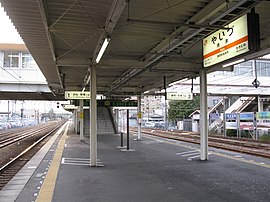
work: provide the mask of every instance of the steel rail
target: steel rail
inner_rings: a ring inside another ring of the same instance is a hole
[[[0,168],[0,172],[2,172],[4,170],[13,163],[26,153],[42,141],[46,138],[53,133],[63,125],[64,124],[60,124],[45,135],[40,138],[40,139],[35,142],[30,146],[23,151],[18,155],[11,160]]]
[[[2,148],[6,146],[14,143],[23,139],[33,136],[38,133],[43,131],[47,129],[48,125],[44,125],[39,128],[29,129],[31,130],[21,133],[16,134],[18,133],[9,134],[13,136],[9,137],[5,138],[7,139],[0,140],[0,148]],[[14,132],[16,132],[15,130]]]
[[[256,146],[253,140],[249,141],[245,139],[243,140],[237,140],[233,139],[220,137],[221,138],[215,137],[209,137],[209,146],[227,150],[244,153],[250,154],[267,158],[270,158],[270,144],[266,143],[258,142]],[[158,130],[154,129],[145,129],[141,132],[151,135],[175,140],[188,142],[196,144],[200,144],[200,136],[195,134],[190,134],[186,133],[182,134],[180,131],[178,134],[175,132]],[[133,129],[132,129],[130,130],[137,131]]]

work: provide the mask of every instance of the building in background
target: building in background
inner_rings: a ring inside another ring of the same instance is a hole
[[[32,84],[47,85],[46,79],[40,70],[38,66],[28,50],[24,44],[5,44],[1,43],[0,46],[0,80],[1,84],[6,83],[10,85],[14,84]],[[31,90],[37,90],[36,88]],[[32,89],[27,89],[30,90]],[[42,90],[44,89],[39,89]]]
[[[157,95],[155,96],[149,95],[145,95],[142,97],[142,101],[141,104],[142,108],[143,120],[148,121],[154,120],[153,119],[153,118],[158,116],[159,115],[160,117],[164,117],[164,111],[165,101],[164,96]],[[163,120],[165,119],[163,118],[162,118]]]

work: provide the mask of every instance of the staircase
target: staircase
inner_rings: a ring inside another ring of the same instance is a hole
[[[115,134],[115,132],[112,121],[112,117],[110,114],[109,108],[105,107],[97,107],[97,134]],[[89,110],[84,110],[84,134],[85,136],[89,136],[90,134],[90,117]]]
[[[249,105],[255,100],[255,97],[241,97],[233,103],[225,112],[226,113],[240,113]],[[218,118],[220,119],[215,120],[209,127],[209,132],[213,132],[223,127],[223,115],[222,115]],[[222,99],[221,101],[216,105],[220,105],[222,103]],[[216,106],[212,107],[214,108],[218,107]]]
[[[237,101],[232,104],[226,111],[226,113],[240,113],[256,98],[254,97],[240,97]]]
[[[98,107],[97,110],[97,133],[100,134],[115,134],[115,131],[113,125],[111,116],[109,110],[111,109],[104,107]]]

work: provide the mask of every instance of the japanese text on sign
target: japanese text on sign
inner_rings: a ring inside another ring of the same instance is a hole
[[[74,91],[66,91],[65,94],[65,99],[90,99],[90,92]]]
[[[226,120],[236,120],[237,118],[237,114],[235,113],[226,113]]]
[[[233,22],[226,26],[229,29],[223,29],[219,30],[207,37],[203,39],[203,50],[204,64],[204,68],[218,63],[234,57],[241,54],[249,51],[248,42],[248,32],[247,19],[247,15],[244,15]]]
[[[257,112],[256,115],[256,119],[259,120],[270,120],[270,112],[266,111],[264,112]]]
[[[240,118],[239,116],[240,120],[254,120],[254,113],[252,112],[247,112],[245,113],[240,113]]]
[[[192,100],[193,98],[193,94],[191,93],[167,93],[167,99],[170,100]]]

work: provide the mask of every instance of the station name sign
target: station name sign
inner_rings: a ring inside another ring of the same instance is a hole
[[[266,111],[264,112],[257,112],[256,115],[256,119],[259,120],[270,120],[270,112]]]
[[[191,93],[182,93],[168,92],[167,95],[167,99],[170,100],[193,100],[193,94]]]
[[[88,91],[89,92],[75,91],[65,91],[65,99],[90,99],[90,92]]]
[[[239,119],[242,120],[248,120],[253,121],[254,119],[254,113],[252,112],[246,112],[244,113],[240,113]]]
[[[260,39],[258,38],[259,32],[259,18],[258,14],[254,13],[248,13],[229,24],[224,27],[226,29],[221,29],[217,31],[203,39],[203,61],[204,67],[208,67],[224,61],[235,57],[244,53],[258,49],[260,45]]]
[[[122,101],[118,100],[97,100],[97,106],[100,107],[137,107],[138,105],[137,100]],[[84,100],[83,105],[86,106],[90,106],[90,100]],[[72,104],[76,105],[74,106],[79,106],[79,101],[75,99],[75,100],[72,101]]]
[[[237,114],[235,113],[227,113],[225,114],[226,120],[226,121],[229,120],[237,120]]]
[[[74,105],[69,104],[65,104],[64,103],[63,108],[67,110],[70,109],[77,109],[78,107]]]

